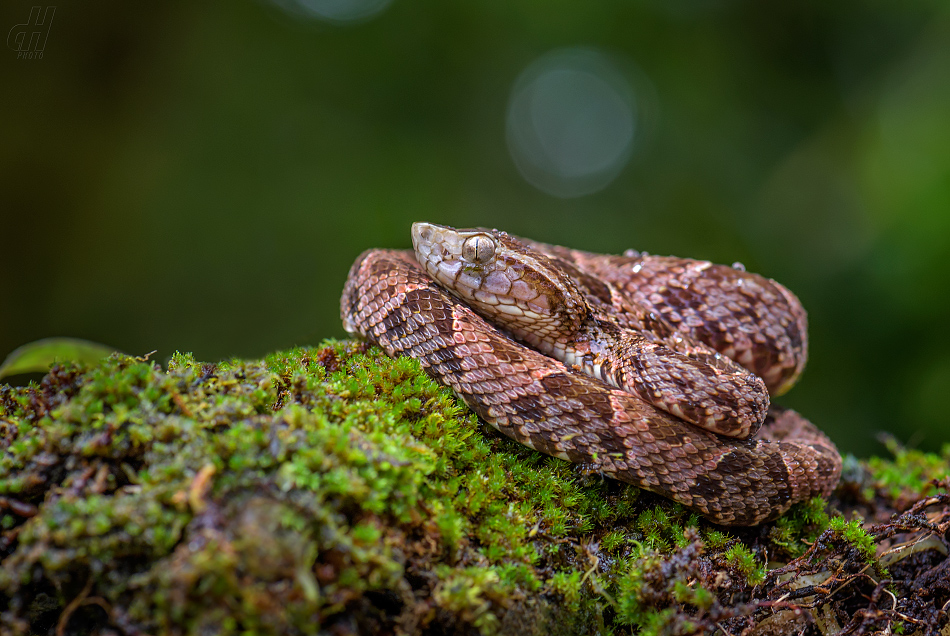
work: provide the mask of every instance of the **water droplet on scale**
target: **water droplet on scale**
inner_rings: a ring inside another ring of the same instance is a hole
[[[744,264],[740,262],[735,262],[732,264],[732,268],[738,271],[745,272],[746,268]]]

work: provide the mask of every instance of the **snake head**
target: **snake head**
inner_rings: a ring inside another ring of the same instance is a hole
[[[466,302],[480,314],[519,333],[539,333],[555,339],[573,334],[589,316],[590,310],[585,299],[572,280],[551,262],[549,258],[500,231],[483,229],[459,229],[428,223],[417,222],[412,225],[412,239],[417,261],[449,291]]]

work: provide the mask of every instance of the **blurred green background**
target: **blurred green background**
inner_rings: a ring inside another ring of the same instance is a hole
[[[109,344],[129,353],[192,351],[202,360],[246,357],[342,335],[337,301],[350,263],[368,247],[408,247],[410,222],[428,220],[458,226],[491,226],[546,241],[607,253],[631,248],[730,263],[737,261],[792,288],[810,311],[811,359],[800,384],[779,402],[798,409],[829,432],[843,450],[864,454],[881,452],[873,434],[887,430],[914,446],[933,450],[949,440],[950,359],[950,14],[946,1],[680,0],[449,2],[430,0],[235,0],[199,3],[68,2],[57,5],[41,59],[20,59],[10,36],[0,62],[0,359],[18,345],[47,336],[76,336]],[[0,6],[0,29],[27,22],[34,1],[9,0]]]

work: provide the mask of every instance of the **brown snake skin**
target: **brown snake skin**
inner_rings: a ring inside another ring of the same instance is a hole
[[[838,482],[842,461],[834,445],[813,425],[793,411],[771,406],[761,428],[749,439],[736,439],[702,429],[659,409],[633,394],[619,390],[513,340],[442,287],[419,265],[411,251],[370,250],[359,256],[351,269],[340,301],[344,329],[379,344],[389,355],[409,355],[419,360],[430,376],[453,389],[481,418],[503,433],[535,450],[594,468],[604,474],[673,499],[722,525],[754,525],[778,516],[794,504],[815,496],[827,496]],[[776,304],[799,302],[786,289],[757,275],[701,261],[644,255],[604,256],[527,242],[579,276],[591,278],[582,285],[591,301],[605,307],[616,301],[607,298],[620,293],[636,315],[633,323],[701,340],[763,376],[770,390],[786,390],[802,370],[806,348],[804,312],[773,310]],[[784,318],[771,325],[774,311]]]

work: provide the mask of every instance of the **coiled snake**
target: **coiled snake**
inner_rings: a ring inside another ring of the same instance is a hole
[[[389,355],[408,355],[418,359],[432,377],[453,389],[481,418],[508,436],[536,450],[588,466],[604,474],[673,499],[723,525],[752,525],[777,517],[795,503],[832,492],[841,472],[841,457],[826,436],[796,412],[769,405],[769,395],[786,391],[801,373],[807,354],[806,317],[796,297],[779,284],[744,270],[700,261],[627,252],[624,256],[599,255],[518,239],[494,230],[460,230],[419,222],[412,229],[415,252],[382,250],[365,251],[352,266],[340,303],[344,329],[379,344]]]

